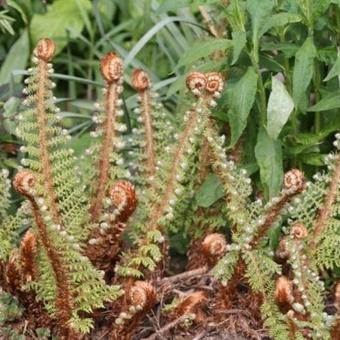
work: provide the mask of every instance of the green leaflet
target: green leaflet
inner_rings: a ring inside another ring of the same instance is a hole
[[[247,41],[246,36],[246,32],[240,31],[236,32],[232,32],[233,44],[233,54],[232,65],[235,64],[239,57],[242,51],[245,46]]]
[[[329,72],[324,80],[324,81],[328,81],[334,77],[340,75],[340,56],[339,54],[335,63]]]
[[[176,71],[180,67],[185,65],[190,67],[193,63],[202,58],[207,57],[214,52],[220,50],[225,50],[233,46],[232,40],[211,38],[203,42],[194,43],[192,47],[180,57],[179,61],[175,69]]]
[[[157,14],[163,13],[169,11],[176,11],[184,7],[187,7],[191,5],[192,1],[190,0],[166,0],[168,1],[163,1],[163,3],[159,5],[158,9],[157,10]]]
[[[313,76],[313,62],[317,52],[312,37],[308,37],[303,44],[296,54],[294,70],[293,71],[293,97],[296,108],[297,107],[303,112],[307,109],[306,100],[306,91],[308,87]]]
[[[267,32],[269,30],[274,27],[278,27],[288,25],[286,24],[299,22],[303,19],[300,15],[289,13],[278,13],[280,14],[276,14],[269,17],[261,28],[259,32],[260,37],[261,36]]]
[[[229,118],[229,122],[231,129],[231,139],[230,146],[234,146],[237,141],[241,135],[247,124],[247,119],[251,109],[255,100],[256,93],[257,87],[257,75],[253,67],[249,67],[247,71],[243,77],[236,83],[228,93],[228,96],[227,96],[230,109],[228,113]]]
[[[251,16],[252,26],[252,39],[255,51],[258,49],[259,40],[265,32],[263,28],[265,27],[266,22],[268,22],[268,18],[270,18],[274,4],[272,0],[247,0],[247,10]]]
[[[270,137],[274,139],[277,139],[283,127],[288,120],[290,115],[294,108],[294,104],[293,100],[286,89],[283,83],[272,76],[272,91],[269,97],[268,105],[267,110],[267,131]]]
[[[35,44],[40,38],[47,37],[57,40],[57,51],[61,51],[65,46],[67,42],[67,34],[69,33],[72,38],[77,38],[83,29],[84,25],[83,17],[79,11],[77,1],[59,0],[48,6],[47,14],[35,14],[32,19],[30,27],[30,31],[33,44]],[[79,5],[88,10],[91,6],[89,0],[79,0]],[[46,25],[47,21],[49,25]]]
[[[236,1],[231,1],[227,8],[226,13],[228,21],[228,22],[232,28],[232,31],[235,32],[241,31],[245,32],[246,15],[245,10],[245,3],[244,1],[234,0]]]
[[[307,111],[312,112],[324,111],[331,110],[338,108],[340,108],[340,91],[338,91],[328,95],[322,99],[316,104],[308,109]]]
[[[270,198],[274,197],[279,191],[281,186],[283,175],[282,153],[281,142],[272,140],[264,128],[260,128],[258,136],[257,143],[255,149],[255,154],[257,162],[260,168],[260,174],[262,183],[264,184],[267,190],[269,197]]]

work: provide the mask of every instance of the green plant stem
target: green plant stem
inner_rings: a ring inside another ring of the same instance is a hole
[[[259,104],[260,118],[261,124],[263,127],[266,123],[266,119],[267,119],[266,115],[267,111],[267,102],[265,90],[263,81],[258,62],[259,58],[257,50],[253,49],[249,54],[252,64],[258,76],[258,84],[259,100]]]
[[[320,99],[320,85],[319,87],[321,76],[320,78],[320,73],[319,66],[317,62],[315,62],[314,65],[314,71],[313,82],[315,89],[315,95],[316,103],[318,103]],[[321,126],[321,119],[320,112],[315,112],[314,125],[315,123],[315,131],[317,134],[320,130]]]

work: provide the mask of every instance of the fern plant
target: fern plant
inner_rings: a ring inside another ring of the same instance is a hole
[[[78,160],[69,145],[70,135],[59,126],[59,112],[53,96],[53,67],[51,63],[55,48],[54,42],[46,38],[37,43],[26,83],[24,105],[28,108],[21,113],[17,134],[25,144],[20,150],[26,155],[22,162],[23,167],[14,177],[13,186],[25,199],[14,216],[8,213],[10,205],[10,181],[6,169],[0,173],[0,184],[3,194],[0,200],[0,282],[2,289],[15,297],[23,308],[23,315],[30,329],[48,328],[62,339],[79,339],[104,327],[112,339],[132,339],[149,311],[165,302],[169,304],[161,312],[165,325],[151,337],[174,330],[192,332],[187,328],[194,323],[198,329],[205,328],[210,320],[222,332],[227,326],[223,321],[225,312],[234,307],[240,285],[247,286],[251,292],[242,299],[259,302],[251,311],[274,339],[301,339],[305,338],[338,339],[340,335],[339,311],[335,316],[325,313],[324,273],[339,268],[340,158],[337,152],[327,155],[327,171],[315,175],[312,182],[307,182],[303,173],[296,168],[286,172],[281,193],[267,202],[255,197],[251,179],[231,158],[225,145],[225,138],[211,115],[224,89],[224,76],[216,72],[191,72],[187,78],[187,87],[194,97],[193,105],[182,115],[171,116],[158,101],[149,76],[142,70],[134,70],[131,83],[138,93],[138,105],[133,112],[139,116],[132,140],[127,142],[124,135],[126,128],[122,123],[123,61],[112,51],[101,60],[101,71],[105,84],[102,104],[95,104],[98,113],[93,120],[99,126],[92,132],[93,142]],[[193,238],[188,250],[187,271],[168,277],[170,261],[169,237],[176,229]],[[210,209],[196,206],[193,197],[211,171],[221,183],[222,196]],[[212,278],[208,292],[196,287],[178,294],[178,286],[188,279],[198,282],[204,275]],[[268,232],[274,228],[282,230],[280,242],[275,254],[268,244]],[[334,294],[335,305],[339,305],[339,283]],[[340,135],[336,134],[335,148],[340,149]],[[18,245],[18,233],[26,230]],[[123,242],[126,234],[131,242]]]

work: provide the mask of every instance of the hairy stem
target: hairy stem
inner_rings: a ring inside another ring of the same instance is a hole
[[[188,119],[184,130],[179,138],[178,145],[175,151],[173,158],[173,162],[169,171],[169,177],[165,185],[165,189],[161,199],[157,205],[153,208],[153,213],[150,218],[149,226],[148,230],[153,230],[158,228],[158,222],[162,215],[165,209],[169,202],[171,196],[174,190],[175,185],[177,181],[176,179],[177,171],[180,165],[181,160],[186,150],[185,149],[186,142],[189,136],[191,131],[197,120],[197,116],[195,112],[192,112]]]
[[[92,202],[90,210],[91,214],[91,221],[96,222],[101,212],[102,208],[102,204],[105,193],[106,185],[109,174],[110,155],[113,149],[112,141],[115,131],[116,108],[117,92],[117,83],[113,82],[113,83],[108,84],[107,91],[105,99],[105,104],[106,116],[105,120],[103,124],[103,139],[100,152],[98,166],[99,174],[96,186],[95,194],[93,196]]]
[[[324,200],[323,204],[319,210],[319,214],[313,229],[314,231],[310,244],[311,249],[314,251],[327,225],[327,221],[328,221],[331,215],[332,211],[332,206],[336,200],[337,192],[340,181],[340,156],[338,156],[332,178],[330,182],[329,190],[328,190]]]
[[[156,162],[155,149],[153,131],[151,112],[150,91],[146,90],[140,93],[142,105],[143,106],[142,111],[143,118],[145,131],[146,143],[145,149],[147,158],[147,172],[149,176],[154,176],[156,171]]]
[[[35,177],[27,171],[23,170],[18,172],[14,180],[14,185],[15,189],[29,200],[32,206],[32,211],[38,233],[39,241],[43,248],[49,261],[55,278],[56,288],[56,299],[55,303],[56,309],[56,314],[62,336],[75,336],[75,334],[68,324],[72,316],[72,296],[67,273],[63,261],[62,257],[58,250],[56,249],[48,230],[36,199],[34,190],[35,184]],[[33,247],[34,243],[35,242],[31,242]]]
[[[48,77],[48,72],[47,63],[43,60],[39,60],[38,65],[38,69],[39,79],[37,93],[37,121],[39,133],[38,137],[39,139],[39,157],[42,164],[42,168],[43,184],[47,192],[46,196],[49,203],[50,208],[54,223],[61,224],[61,218],[59,214],[57,203],[57,197],[54,188],[51,162],[49,149],[48,144],[47,121],[46,110],[45,106],[46,88],[45,84]]]

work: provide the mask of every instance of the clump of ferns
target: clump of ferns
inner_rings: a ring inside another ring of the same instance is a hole
[[[187,86],[197,100],[185,114],[181,131],[173,143],[172,132],[176,125],[168,122],[160,104],[155,102],[149,77],[141,69],[134,72],[132,82],[139,94],[139,108],[135,111],[143,117],[139,122],[143,127],[138,133],[138,150],[125,155],[138,166],[124,162],[124,144],[117,132],[124,132],[125,128],[118,120],[122,115],[121,102],[123,69],[121,59],[114,53],[106,54],[101,63],[101,70],[105,83],[103,104],[95,105],[101,113],[94,120],[100,125],[92,134],[95,142],[85,153],[90,156],[87,176],[74,171],[77,162],[67,144],[69,137],[68,132],[58,127],[58,110],[51,89],[56,85],[48,78],[54,72],[50,61],[54,52],[54,42],[43,38],[34,50],[33,67],[27,80],[25,104],[29,109],[22,114],[17,133],[27,144],[20,150],[28,156],[21,162],[31,170],[20,170],[14,180],[15,189],[28,199],[14,217],[7,216],[8,194],[3,196],[0,204],[3,226],[1,232],[0,282],[3,288],[17,297],[26,309],[26,317],[40,325],[56,325],[56,333],[65,338],[76,338],[93,327],[93,310],[106,308],[115,320],[111,332],[112,339],[130,337],[147,312],[157,304],[161,295],[167,293],[162,281],[168,261],[168,232],[180,221],[185,220],[187,211],[198,213],[188,223],[203,230],[191,246],[187,275],[214,274],[221,282],[209,297],[201,291],[190,293],[178,300],[169,318],[204,323],[202,305],[209,303],[214,306],[213,318],[219,318],[219,312],[231,306],[237,285],[246,279],[254,293],[260,296],[263,321],[274,338],[329,337],[330,329],[334,339],[338,338],[340,325],[334,318],[323,314],[323,286],[317,272],[333,269],[339,265],[339,154],[330,154],[327,159],[329,171],[315,176],[315,182],[305,184],[303,173],[293,169],[285,175],[283,188],[279,196],[264,204],[261,200],[251,201],[252,187],[246,173],[227,157],[224,137],[220,135],[210,114],[223,90],[224,81],[221,73],[191,73],[187,79]],[[232,233],[232,242],[228,245],[225,236],[214,230],[223,223],[206,211],[192,209],[192,194],[210,169],[215,172],[223,186],[225,203],[219,201],[215,208],[222,206]],[[277,258],[268,249],[266,242],[268,229],[283,224],[286,235],[281,242]],[[134,246],[123,253],[122,236],[128,223],[134,237]],[[15,243],[15,234],[23,222],[30,227],[17,249]],[[137,206],[136,188],[127,179],[136,179],[140,196],[137,212],[130,218]],[[1,184],[8,193],[8,178],[4,171]]]

